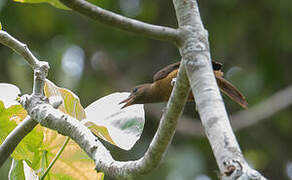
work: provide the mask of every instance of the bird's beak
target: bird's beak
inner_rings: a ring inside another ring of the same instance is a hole
[[[123,106],[122,107],[121,109],[122,109],[128,106],[133,105],[135,97],[136,96],[130,95],[129,97],[119,103],[120,104],[127,103]]]

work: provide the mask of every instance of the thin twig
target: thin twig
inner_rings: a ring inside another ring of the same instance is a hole
[[[26,44],[24,44],[16,39],[6,32],[2,30],[0,30],[0,43],[1,43],[6,46],[10,48],[20,55],[24,57],[25,59],[33,69],[35,69],[37,65],[38,67],[39,61],[32,53],[28,48]]]
[[[292,104],[292,85],[290,86],[277,92],[267,99],[255,106],[245,111],[240,111],[242,112],[237,113],[230,118],[231,120],[232,126],[233,126],[235,130],[239,130],[257,123],[260,121],[268,118],[282,110],[288,107]]]
[[[178,30],[172,28],[154,25],[142,22],[134,19],[128,18],[118,14],[103,9],[88,2],[84,0],[60,0],[63,4],[75,11],[92,19],[98,22],[110,25],[110,26],[125,30],[131,32],[151,38],[161,40],[165,40],[176,44],[178,40],[179,36]]]
[[[292,86],[289,86],[281,90],[280,90],[265,100],[253,106],[246,110],[243,110],[234,114],[230,116],[231,123],[234,130],[237,131],[241,130],[256,124],[263,120],[267,120],[275,114],[284,109],[292,105]],[[194,136],[205,136],[200,120],[196,120],[183,116],[177,128],[179,132],[185,135]]]

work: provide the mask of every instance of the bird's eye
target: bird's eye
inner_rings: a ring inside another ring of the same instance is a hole
[[[134,93],[138,91],[137,90],[139,89],[135,88],[131,91]]]

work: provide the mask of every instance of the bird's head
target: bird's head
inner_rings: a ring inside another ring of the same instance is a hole
[[[136,104],[141,104],[148,103],[148,100],[146,99],[151,98],[146,96],[150,93],[151,85],[152,84],[142,84],[144,85],[140,85],[133,88],[129,97],[124,100],[120,102],[121,103],[119,104],[126,103],[122,108],[124,108],[131,105]]]

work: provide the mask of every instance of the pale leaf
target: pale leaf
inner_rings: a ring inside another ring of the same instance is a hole
[[[5,108],[7,108],[13,105],[17,105],[19,104],[16,100],[18,96],[20,93],[20,91],[18,87],[14,85],[6,83],[0,83],[0,99],[4,104]]]
[[[131,149],[136,142],[140,137],[144,128],[145,116],[143,105],[134,105],[121,109],[123,105],[118,103],[120,102],[128,97],[130,93],[114,93],[99,99],[88,106],[85,110],[87,119],[83,120],[83,123],[93,131],[96,135],[105,140],[123,149],[127,150]],[[104,131],[104,127],[106,127],[108,131]],[[99,131],[100,128],[103,131]],[[95,132],[98,131],[98,133]]]

